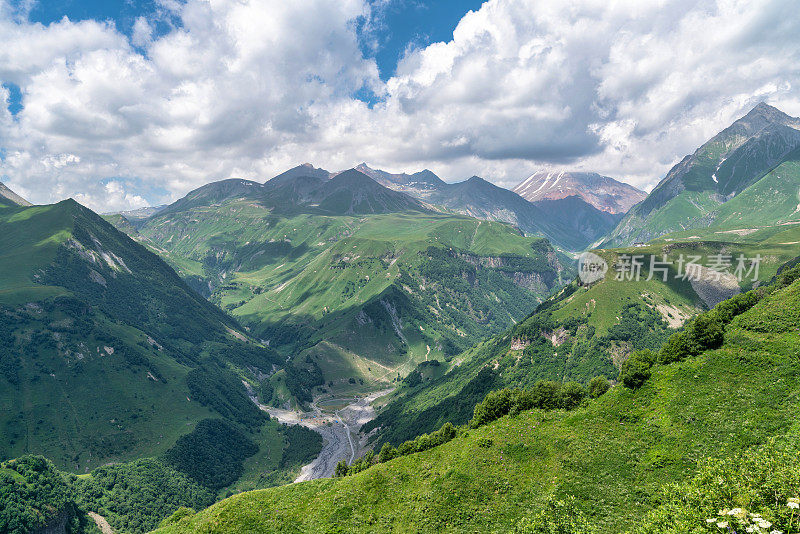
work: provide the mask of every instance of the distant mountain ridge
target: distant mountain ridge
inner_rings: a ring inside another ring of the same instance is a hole
[[[186,211],[199,206],[211,206],[237,198],[251,200],[278,213],[300,213],[338,215],[354,214],[387,213],[410,211],[427,212],[431,209],[412,197],[385,187],[357,170],[352,169],[333,175],[322,169],[316,169],[308,163],[289,170],[263,183],[235,178],[210,183],[192,191],[182,198],[154,214],[159,217]]]
[[[777,203],[783,203],[784,196],[788,191],[796,199],[800,178],[796,163],[800,146],[800,120],[762,102],[741,118],[712,138],[673,167],[644,201],[632,208],[603,244],[610,246],[618,246],[652,239],[668,233],[724,223],[734,225],[737,221],[764,224],[785,222],[797,215],[797,210],[778,209]],[[735,199],[747,191],[751,202],[745,204]],[[729,203],[737,207],[731,214],[725,206]],[[769,184],[760,182],[766,177],[770,177]],[[725,217],[718,217],[717,212]]]
[[[618,223],[619,217],[600,210],[577,196],[573,200],[565,201],[564,197],[554,200],[545,200],[543,204],[530,202],[516,193],[475,176],[461,182],[446,183],[428,169],[412,174],[394,174],[371,168],[362,163],[357,168],[386,187],[406,193],[432,205],[440,206],[454,212],[483,220],[490,220],[509,223],[526,233],[546,237],[555,244],[568,250],[582,250],[607,234]],[[552,209],[559,204],[571,206],[569,211]]]
[[[528,234],[546,237],[559,247],[573,251],[583,250],[603,237],[617,224],[619,203],[613,204],[612,209],[600,209],[586,200],[592,193],[565,195],[530,202],[516,193],[475,176],[462,182],[446,183],[429,169],[414,173],[393,173],[371,168],[365,162],[346,171],[332,172],[304,163],[286,171],[263,183],[242,179],[228,179],[204,185],[172,204],[151,213],[164,215],[189,210],[196,206],[215,204],[235,198],[250,199],[279,213],[352,214],[387,213],[409,211],[431,212],[443,210],[480,219],[509,223]],[[602,184],[614,183],[618,189],[628,187],[613,180],[597,175]],[[133,224],[141,224],[144,220],[137,213],[128,218]],[[568,205],[568,210],[554,208]]]
[[[512,190],[527,200],[534,202],[542,200],[557,200],[571,196],[577,196],[598,209],[613,214],[624,214],[634,205],[643,200],[648,194],[630,185],[596,173],[583,172],[547,171],[537,171]]]

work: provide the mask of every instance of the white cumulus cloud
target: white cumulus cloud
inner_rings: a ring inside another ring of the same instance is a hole
[[[172,200],[205,182],[235,176],[263,180],[304,160],[334,170],[364,161],[396,171],[430,168],[451,181],[477,174],[509,187],[540,167],[564,167],[598,171],[646,188],[655,184],[672,164],[761,100],[800,115],[800,21],[794,0],[649,0],[627,1],[491,0],[463,17],[449,41],[407,51],[394,77],[382,83],[374,60],[363,55],[356,22],[374,16],[366,0],[311,0],[301,3],[276,0],[191,0],[162,4],[180,23],[165,35],[155,36],[152,21],[137,19],[130,40],[109,22],[61,20],[46,26],[29,22],[0,1],[0,81],[21,88],[23,109],[14,116],[0,105],[0,178],[36,202],[51,202],[71,195],[101,212]],[[381,99],[371,108],[353,95],[369,90]]]

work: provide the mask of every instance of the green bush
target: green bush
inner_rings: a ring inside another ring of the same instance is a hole
[[[591,398],[597,398],[601,396],[607,392],[611,387],[609,382],[606,377],[601,375],[593,378],[589,383],[588,388],[588,393]]]
[[[379,453],[378,457],[378,461],[381,463],[388,461],[398,456],[398,451],[394,448],[388,443],[384,443]]]
[[[536,382],[531,389],[514,389],[506,388],[491,392],[474,408],[473,417],[469,424],[470,428],[476,428],[509,414],[514,415],[524,411],[536,408],[545,410],[562,409],[572,409],[580,405],[588,394],[587,390],[581,385],[575,382],[563,383],[541,380]]]
[[[726,326],[735,318],[751,308],[756,304],[767,294],[777,286],[773,285],[769,288],[762,288],[737,295],[720,303],[713,309],[700,315],[693,321],[686,325],[685,329],[672,335],[660,350],[657,359],[660,364],[667,364],[682,360],[690,356],[697,355],[704,351],[718,348],[722,345]]]
[[[693,323],[691,331],[694,343],[696,344],[700,351],[719,348],[724,341],[725,325],[722,321],[717,313],[712,312],[700,315]]]
[[[686,331],[681,331],[671,335],[658,354],[658,362],[662,364],[667,364],[683,360],[687,357],[698,353],[696,346],[692,341],[690,332]]]
[[[470,428],[476,428],[495,420],[509,413],[512,405],[512,399],[515,390],[509,389],[502,389],[497,391],[493,391],[488,394],[482,402],[475,406],[473,418],[470,422]]]
[[[548,410],[556,409],[562,407],[563,400],[561,394],[562,385],[558,382],[547,380],[541,380],[536,382],[527,394],[519,389],[515,400],[516,406],[516,411],[522,411],[534,408],[538,408]]]
[[[620,381],[627,387],[633,389],[641,387],[649,378],[651,374],[651,368],[655,361],[655,357],[651,350],[634,351],[623,364],[620,373]]]
[[[570,410],[579,406],[588,395],[587,389],[577,382],[566,382],[561,388],[559,394],[560,405],[559,407],[566,410]]]
[[[392,448],[388,443],[384,444],[380,452],[377,456],[371,451],[348,466],[343,462],[337,463],[336,476],[344,476],[357,473],[366,469],[376,463],[381,463],[398,457],[428,450],[448,442],[457,436],[458,431],[451,423],[447,422],[436,432],[429,434],[423,434],[412,440],[406,441],[396,449]]]

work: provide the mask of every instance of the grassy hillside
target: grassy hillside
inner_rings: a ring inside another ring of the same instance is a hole
[[[503,331],[549,295],[567,276],[566,260],[540,238],[525,237],[508,225],[463,217],[414,211],[388,213],[324,215],[315,207],[271,208],[262,200],[237,196],[209,205],[199,205],[194,201],[188,210],[167,209],[149,220],[137,231],[195,287],[205,291],[209,298],[248,327],[251,334],[294,360],[297,368],[322,371],[315,393],[325,389],[345,394],[386,385],[410,372],[420,361],[449,358],[484,337]],[[288,399],[277,394],[274,401],[281,404]],[[296,183],[288,182],[281,191]]]
[[[190,289],[167,264],[89,210],[70,200],[48,206],[0,207],[0,328],[4,333],[0,345],[0,459],[32,453],[46,455],[60,468],[83,474],[100,465],[167,453],[187,432],[193,435],[205,419],[220,419],[242,431],[243,439],[254,443],[251,463],[243,465],[244,457],[231,464],[231,471],[246,477],[277,470],[287,443],[286,430],[269,420],[250,400],[241,380],[245,379],[258,386],[259,369],[268,372],[284,358],[249,338],[235,321]],[[213,465],[219,458],[210,457],[202,460]],[[297,469],[297,464],[280,468]]]
[[[676,504],[677,500],[662,500],[664,485],[689,480],[705,457],[729,458],[778,436],[796,444],[800,434],[795,414],[800,406],[800,343],[796,337],[800,326],[800,285],[797,268],[784,274],[775,286],[757,296],[762,301],[732,320],[726,315],[723,345],[676,362],[653,366],[649,379],[637,390],[618,385],[599,398],[572,412],[531,410],[505,417],[476,429],[462,430],[456,438],[434,449],[388,461],[346,478],[314,481],[290,486],[240,494],[164,528],[159,532],[237,532],[252,531],[309,532],[503,532],[539,513],[552,498],[575,497],[567,515],[582,513],[599,532],[617,533],[649,526],[647,532],[667,532],[652,515],[643,524],[643,516],[660,502]],[[783,521],[776,510],[780,503],[751,499],[752,492],[731,492],[712,490],[698,515],[721,508],[750,505],[772,521]],[[800,487],[764,464],[757,477],[773,476],[789,485],[774,488],[779,500]],[[703,514],[697,516],[696,532],[708,532]],[[730,489],[748,486],[747,480],[735,480]]]
[[[574,282],[542,305],[535,312],[505,333],[479,344],[436,368],[435,375],[421,367],[409,376],[393,394],[389,404],[363,430],[377,429],[376,445],[388,442],[397,445],[422,432],[431,432],[446,421],[461,424],[470,418],[473,405],[491,390],[499,387],[532,385],[538,379],[573,380],[586,384],[594,376],[616,377],[622,363],[633,350],[658,348],[673,331],[703,310],[753,284],[752,280],[732,285],[710,281],[700,283],[678,277],[678,258],[696,256],[700,265],[707,265],[710,258],[722,252],[736,258],[740,253],[749,259],[759,253],[763,256],[758,274],[759,282],[771,279],[782,265],[797,254],[799,245],[699,241],[681,242],[655,243],[649,246],[596,252],[604,257],[610,267],[604,279],[587,287]],[[640,280],[617,280],[614,266],[626,255],[641,255],[643,265]],[[655,272],[652,279],[648,281],[651,256],[660,261],[665,254],[672,263],[665,282],[661,273]]]

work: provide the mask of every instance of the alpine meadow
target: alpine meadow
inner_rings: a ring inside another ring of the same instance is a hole
[[[800,16],[792,0],[619,1],[495,0],[459,2],[424,0],[134,0],[0,0],[0,459],[0,534],[479,533],[546,534],[800,534]]]

